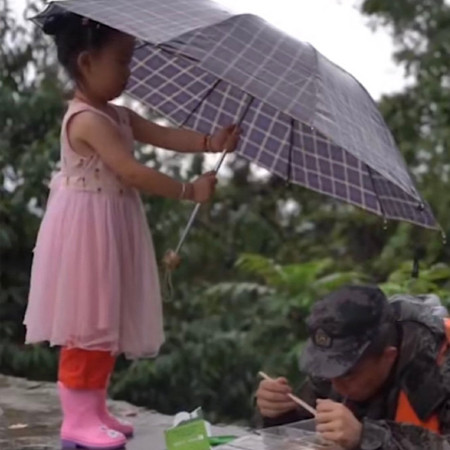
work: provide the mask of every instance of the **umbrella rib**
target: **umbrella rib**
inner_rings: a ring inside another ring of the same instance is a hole
[[[287,184],[291,184],[290,183],[292,179],[292,158],[294,139],[294,132],[295,120],[291,117],[290,123],[291,123],[290,129],[289,144],[288,156],[287,177]]]
[[[154,47],[171,56],[175,58],[183,59],[196,64],[199,64],[200,62],[198,59],[187,54],[182,52],[181,50],[176,49],[165,43],[157,44],[153,44],[149,42],[145,41],[145,43],[140,47],[150,46]]]
[[[369,165],[365,164],[372,184],[373,191],[375,194],[379,204],[381,214],[384,219],[385,220],[386,220],[386,216],[382,203],[375,184],[373,177],[373,172]]]
[[[240,126],[243,122],[247,114],[251,107],[253,102],[255,99],[255,97],[249,94],[247,94],[249,98],[246,104],[245,108],[241,114],[238,120],[237,125],[239,125]]]
[[[204,96],[200,98],[198,102],[192,110],[186,117],[184,121],[180,124],[180,128],[184,126],[197,111],[203,103],[209,96],[215,90],[222,80],[221,79],[217,79],[212,85],[205,93]]]

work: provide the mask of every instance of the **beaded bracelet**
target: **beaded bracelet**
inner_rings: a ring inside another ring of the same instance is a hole
[[[211,149],[211,135],[209,134],[205,134],[203,140],[203,151],[209,152],[213,151]]]

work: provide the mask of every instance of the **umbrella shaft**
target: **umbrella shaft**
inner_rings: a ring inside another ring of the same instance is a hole
[[[225,149],[221,154],[221,155],[215,166],[214,171],[215,172],[217,173],[219,171],[222,164],[227,154],[227,150]]]
[[[178,255],[190,230],[201,206],[201,204],[199,203],[195,205],[188,222],[184,230],[179,242],[175,251]],[[221,155],[215,166],[214,170],[217,174],[227,154],[227,150],[224,150]]]

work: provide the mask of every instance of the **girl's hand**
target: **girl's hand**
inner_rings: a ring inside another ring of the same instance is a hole
[[[214,153],[221,152],[225,150],[228,152],[234,152],[236,148],[239,141],[241,131],[237,125],[234,124],[223,128],[211,136],[208,147],[207,151],[214,152]]]
[[[192,200],[196,203],[204,203],[210,200],[214,193],[217,182],[216,173],[214,172],[209,172],[202,175],[196,180],[192,184]]]

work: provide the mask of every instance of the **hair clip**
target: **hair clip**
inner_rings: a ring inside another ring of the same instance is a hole
[[[85,17],[83,17],[82,20],[82,26],[87,26],[89,22],[89,18]]]

